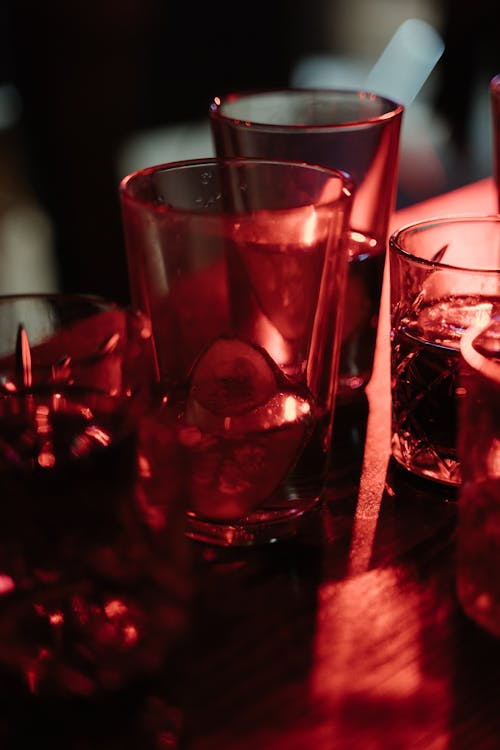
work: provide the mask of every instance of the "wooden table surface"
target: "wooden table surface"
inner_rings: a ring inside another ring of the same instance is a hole
[[[161,684],[146,697],[122,699],[91,719],[67,707],[48,720],[42,709],[30,716],[12,705],[0,715],[0,750],[25,747],[76,750],[161,750],[180,747],[187,750],[500,750],[500,642],[470,622],[458,607],[454,585],[455,492],[411,478],[390,460],[389,324],[387,283],[383,295],[376,364],[365,403],[355,409],[337,409],[334,444],[334,465],[325,504],[296,540],[240,553],[216,552],[194,543],[195,569],[198,584],[191,629],[165,681],[173,693],[167,697]],[[395,214],[392,228],[413,219],[444,213],[494,211],[493,181],[486,180]],[[177,745],[169,731],[179,718],[183,726],[182,739]],[[178,701],[183,713],[169,707],[169,700]],[[35,721],[36,731],[25,728]]]

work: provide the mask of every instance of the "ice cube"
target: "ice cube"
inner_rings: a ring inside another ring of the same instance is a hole
[[[445,346],[458,347],[461,336],[467,328],[478,323],[484,317],[488,318],[492,309],[492,304],[491,300],[474,297],[446,298],[432,305],[422,308],[418,317],[417,327],[419,336],[429,341]]]

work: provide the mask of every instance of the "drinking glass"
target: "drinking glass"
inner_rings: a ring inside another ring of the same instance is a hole
[[[159,386],[166,413],[179,423],[181,441],[188,451],[188,534],[193,538],[227,547],[269,542],[296,533],[300,519],[320,501],[324,484],[338,369],[339,337],[347,268],[346,226],[351,202],[350,180],[346,175],[323,168],[287,162],[205,159],[154,166],[129,175],[122,182],[120,191],[133,302],[152,320]]]
[[[492,139],[493,161],[493,172],[496,184],[497,191],[498,207],[500,213],[500,73],[492,78],[490,85],[490,96],[492,120]]]
[[[450,485],[460,485],[461,470],[457,447],[457,405],[456,396],[460,342],[463,331],[500,311],[500,216],[463,216],[436,217],[405,226],[395,232],[390,239],[391,358],[392,384],[392,452],[397,461],[414,474]]]
[[[2,502],[0,533],[0,679],[26,697],[96,700],[158,673],[179,641],[187,618],[189,583],[189,558],[185,546],[183,493],[181,483],[182,448],[177,444],[175,431],[155,418],[150,406],[154,369],[150,324],[145,316],[95,297],[70,295],[26,295],[0,297],[0,483]]]
[[[456,580],[458,598],[467,615],[495,635],[500,636],[500,583],[498,573],[500,562],[500,314],[484,325],[470,328],[462,335],[460,353],[460,387],[458,392],[459,418],[458,447],[463,481],[459,496],[457,529]]]
[[[283,89],[252,92],[233,93],[222,98],[216,97],[210,107],[210,120],[216,154],[223,157],[252,157],[286,159],[308,162],[346,171],[351,174],[355,187],[349,234],[349,266],[339,371],[338,402],[348,402],[359,399],[372,374],[389,221],[395,202],[398,171],[400,130],[404,107],[394,101],[366,91],[302,89]]]

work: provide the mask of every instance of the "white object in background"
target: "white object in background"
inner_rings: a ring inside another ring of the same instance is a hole
[[[326,55],[314,55],[299,60],[293,69],[290,81],[291,85],[301,88],[345,89],[368,90],[402,103],[405,107],[402,125],[400,153],[399,185],[409,202],[417,202],[446,189],[446,170],[442,162],[441,155],[446,145],[447,134],[435,114],[431,103],[427,101],[425,95],[418,96],[422,88],[444,51],[444,43],[435,28],[421,19],[407,19],[397,29],[376,62],[372,65],[366,58],[356,59]]]
[[[118,156],[117,161],[118,178],[120,179],[126,175],[143,168],[157,164],[188,159],[208,157],[214,155],[214,150],[208,118],[207,121],[191,121],[170,126],[135,133],[127,139]]]
[[[346,88],[367,90],[394,100],[408,107],[418,94],[444,52],[444,42],[436,30],[428,23],[419,19],[408,19],[400,25],[375,63],[371,67],[366,59],[357,59],[327,55],[314,55],[303,58],[296,63],[291,75],[291,86],[302,88]]]
[[[400,25],[368,75],[364,84],[364,88],[397,101],[407,107],[417,95],[444,52],[444,43],[437,31],[428,23],[419,19],[408,19]]]
[[[53,229],[50,221],[42,210],[35,205],[27,203],[19,203],[7,210],[0,218],[0,294],[56,292],[58,290],[56,266],[53,250]]]
[[[333,88],[340,89],[358,89],[362,87],[370,68],[369,63],[365,60],[335,55],[322,54],[307,56],[298,60],[291,73],[290,82],[291,87],[304,88],[311,87],[329,89]]]

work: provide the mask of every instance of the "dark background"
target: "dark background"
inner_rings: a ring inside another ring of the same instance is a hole
[[[159,0],[53,0],[45,4],[31,0],[4,0],[1,11],[0,80],[14,95],[18,115],[0,131],[0,221],[16,201],[27,199],[40,208],[51,229],[49,251],[55,258],[55,284],[64,291],[93,292],[128,302],[128,282],[118,197],[119,172],[118,155],[125,142],[135,134],[205,118],[211,97],[231,90],[287,85],[297,60],[313,54],[376,57],[404,17],[405,2],[394,0],[331,2],[324,0],[253,0],[243,5],[235,2],[195,3]],[[411,179],[412,165],[423,159],[401,156],[406,189],[400,192],[400,202],[413,202],[489,174],[489,137],[480,136],[483,151],[477,155],[474,116],[477,86],[482,92],[482,120],[488,117],[485,100],[488,81],[500,68],[498,10],[493,0],[422,2],[422,11],[435,16],[447,49],[431,80],[426,102],[446,136],[436,137],[438,169]],[[26,268],[26,292],[36,285]],[[5,280],[1,292],[13,291]]]

